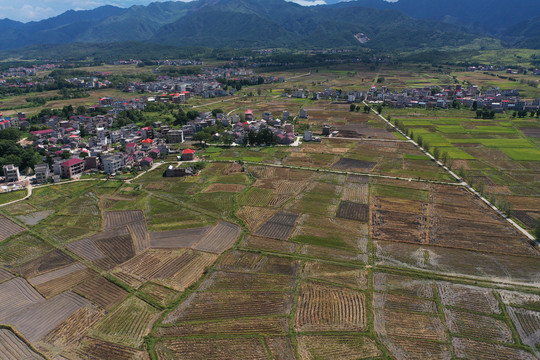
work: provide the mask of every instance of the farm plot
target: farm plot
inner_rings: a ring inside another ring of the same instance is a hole
[[[297,250],[298,246],[296,243],[287,241],[271,239],[255,236],[250,235],[243,241],[242,246],[249,248],[268,251],[272,252],[285,253],[289,254],[293,253]]]
[[[301,284],[295,318],[295,327],[297,331],[366,331],[367,325],[365,295],[359,292],[345,288],[337,287],[311,282]]]
[[[347,170],[363,172],[368,172],[372,170],[377,164],[376,162],[367,161],[363,160],[359,160],[348,158],[340,158],[337,162],[332,165],[332,168],[340,170]]]
[[[266,274],[240,273],[218,271],[213,273],[204,282],[198,289],[200,291],[233,291],[254,290],[259,291],[266,290],[279,291],[277,290],[287,291],[294,287],[295,283],[295,278],[291,276],[282,276]]]
[[[11,236],[18,234],[25,231],[25,229],[4,216],[0,215],[0,241],[2,241],[6,239]]]
[[[320,246],[316,245],[306,244],[301,247],[299,253],[303,255],[307,255],[311,257],[322,259],[336,260],[343,261],[358,263],[368,263],[368,258],[367,254],[359,253],[348,250],[324,246]]]
[[[0,308],[0,321],[5,322],[4,320],[9,316],[18,312],[26,307],[39,302],[43,302],[45,299],[25,280],[21,278],[16,278],[0,284],[0,302],[2,305]]]
[[[242,192],[246,187],[246,185],[240,184],[223,184],[213,183],[208,186],[204,191],[204,193],[224,192],[228,192],[237,193]]]
[[[313,279],[317,279],[342,285],[367,290],[368,282],[368,275],[366,269],[360,269],[338,265],[329,264],[320,262],[306,262],[303,268],[302,273],[303,276]]]
[[[232,359],[255,360],[268,360],[260,340],[256,338],[237,338],[235,339],[168,339],[159,341],[156,345],[156,352],[159,360],[175,360],[181,358],[187,360],[221,360]]]
[[[89,280],[98,274],[81,263],[75,263],[75,264],[34,277],[29,279],[29,282],[43,295],[48,298],[55,296],[65,291],[70,289],[74,286],[87,280]]]
[[[73,289],[73,291],[83,296],[104,309],[108,310],[112,308],[126,297],[129,294],[123,289],[100,276],[85,282]]]
[[[346,201],[341,201],[337,211],[336,217],[364,222],[368,221],[369,215],[369,206],[365,204],[360,204],[352,202]]]
[[[276,210],[265,207],[243,206],[237,211],[237,216],[243,220],[244,220],[249,229],[252,231],[256,229],[274,214]]]
[[[0,283],[8,280],[14,277],[16,275],[14,275],[8,271],[2,268],[0,268]]]
[[[133,223],[145,222],[145,220],[143,212],[138,210],[134,210],[130,211],[108,211],[104,212],[104,217],[105,221],[104,225],[104,229],[109,229],[122,226]]]
[[[408,296],[418,297],[430,299],[434,298],[434,282],[400,275],[382,273],[380,272],[374,272],[374,290],[384,292],[396,293]]]
[[[161,232],[156,232],[150,233],[150,244],[151,248],[170,249],[177,248],[190,247],[202,239],[205,234],[212,228],[208,225],[207,227],[195,228],[180,230]]]
[[[158,311],[146,303],[136,297],[132,296],[127,299],[101,320],[90,330],[89,334],[113,342],[128,346],[139,347],[143,341],[143,337],[147,335],[150,330],[151,325],[158,315]]]
[[[150,246],[149,236],[147,230],[145,222],[136,223],[128,224],[127,228],[132,238],[136,253],[139,253],[149,248]]]
[[[443,324],[438,316],[415,313],[405,313],[379,309],[375,311],[375,331],[381,336],[391,336],[407,337],[415,339],[422,339],[438,341],[445,341],[446,335]]]
[[[273,359],[278,360],[296,360],[295,353],[290,337],[280,336],[276,336],[274,337],[269,337],[265,338],[265,342],[272,355]]]
[[[1,264],[10,269],[30,261],[52,250],[52,247],[47,243],[29,233],[23,233],[19,235],[1,243],[0,244],[0,264]]]
[[[86,260],[91,262],[107,257],[94,243],[91,238],[85,238],[67,245],[66,247],[71,251]]]
[[[148,359],[148,354],[145,352],[139,351],[130,347],[120,345],[102,340],[91,338],[85,338],[82,347],[78,352],[82,359],[86,357],[90,359],[103,360],[115,359],[116,360],[142,360]]]
[[[24,311],[20,311],[6,318],[5,322],[14,326],[29,342],[36,342],[58,326],[78,310],[84,307],[90,306],[90,302],[82,297],[72,292],[68,291],[63,293],[43,302],[36,303],[25,308]]]
[[[437,314],[436,302],[430,300],[387,293],[374,293],[374,305],[376,309],[395,311]]]
[[[449,345],[443,343],[418,339],[414,339],[398,337],[384,337],[382,340],[394,357],[398,360],[452,360],[452,355]]]
[[[372,236],[377,239],[393,241],[397,241],[421,243],[425,243],[428,241],[427,228],[427,218],[422,214],[418,214],[403,212],[382,210],[373,208],[372,211],[372,217],[371,221],[372,229]]]
[[[342,200],[360,204],[369,204],[369,184],[361,184],[349,182],[345,186],[342,196]]]
[[[531,294],[514,292],[515,291],[500,290],[499,293],[504,304],[509,306],[518,307],[522,307],[540,310],[540,295]]]
[[[132,238],[130,234],[120,234],[106,233],[101,236],[93,240],[95,244],[103,253],[107,255],[107,258],[111,260],[116,264],[120,264],[130,259],[135,256],[135,251],[133,242]],[[98,260],[98,265],[100,265]]]
[[[41,211],[33,212],[23,215],[16,216],[19,220],[25,223],[25,224],[33,226],[36,225],[43,220],[55,213],[55,211],[53,210],[45,210]]]
[[[293,298],[293,294],[288,292],[256,291],[243,292],[239,291],[233,291],[229,292],[201,292],[192,294],[177,308],[170,313],[164,320],[164,324],[172,324],[178,322],[207,320],[224,319],[233,319],[247,317],[254,317],[274,315],[285,315],[290,313],[292,306]]]
[[[294,228],[297,219],[299,215],[297,214],[281,211],[274,215],[257,229],[255,235],[283,240],[287,240]]]
[[[497,344],[480,342],[463,338],[453,338],[452,343],[455,353],[458,358],[462,358],[482,360],[489,360],[493,359],[504,360],[513,360],[517,359],[524,360],[532,360],[536,358],[533,355],[523,350],[512,348]]]
[[[531,211],[519,210],[514,210],[511,214],[527,227],[531,229],[535,227],[537,223],[540,219],[540,212]]]
[[[153,283],[147,283],[138,290],[148,295],[157,301],[164,306],[167,306],[170,302],[174,300],[178,292],[172,289]]]
[[[75,264],[77,261],[59,250],[54,250],[37,258],[18,267],[18,269],[22,275],[28,278],[34,277],[47,272],[69,266]]]
[[[463,337],[470,338],[483,339],[487,341],[494,341],[506,343],[513,343],[512,334],[507,324],[502,320],[486,316],[460,311],[448,309],[444,309],[444,312],[448,329],[449,332]]]
[[[464,285],[439,282],[438,285],[438,289],[442,304],[446,306],[452,306],[474,311],[492,314],[500,314],[501,312],[498,301],[497,300],[490,289],[483,288]]]
[[[289,319],[285,317],[280,318],[261,318],[237,319],[220,321],[189,323],[159,328],[157,337],[177,337],[203,335],[230,334],[240,335],[255,334],[281,335],[287,333],[289,328]]]
[[[238,225],[223,221],[220,221],[204,235],[204,237],[192,246],[193,249],[217,254],[220,254],[231,247],[236,241],[240,235],[242,230]]]
[[[336,360],[367,359],[376,358],[383,355],[374,340],[366,337],[355,335],[334,335],[330,336],[312,335],[302,335],[297,338],[298,346],[298,352],[301,360]]]
[[[524,344],[528,345],[533,348],[539,348],[536,346],[540,345],[540,312],[520,308],[508,307],[508,312]]]
[[[36,353],[24,342],[16,335],[11,330],[7,329],[0,329],[0,358],[4,360],[18,360],[22,359],[29,360],[44,360],[44,357]]]

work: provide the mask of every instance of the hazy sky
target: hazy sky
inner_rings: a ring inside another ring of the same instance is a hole
[[[0,0],[0,19],[7,18],[14,20],[26,22],[43,19],[58,15],[70,9],[77,10],[85,10],[92,9],[104,5],[113,5],[125,8],[134,5],[146,5],[156,0],[20,0],[16,1],[12,0]],[[324,4],[324,0],[289,0],[304,5],[311,5]],[[179,1],[191,1],[189,0],[176,0]]]

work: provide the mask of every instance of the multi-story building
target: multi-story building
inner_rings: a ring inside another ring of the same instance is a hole
[[[85,167],[85,163],[83,159],[76,158],[72,158],[61,164],[60,165],[61,170],[60,175],[64,178],[72,178],[77,175],[81,174],[84,171]]]
[[[18,167],[12,164],[8,165],[3,166],[3,169],[6,182],[14,182],[18,181],[20,176],[19,169]]]
[[[51,176],[49,166],[48,164],[38,164],[40,165],[36,165],[34,170],[35,172],[36,177],[36,181],[41,184],[45,183],[47,182],[49,177]]]
[[[183,143],[184,141],[184,132],[181,130],[173,129],[175,130],[170,130],[167,135],[167,136],[169,143]]]
[[[102,158],[103,169],[104,167],[104,172],[108,174],[112,174],[117,172],[121,170],[124,166],[124,162],[122,158],[118,156],[110,156],[106,157]]]

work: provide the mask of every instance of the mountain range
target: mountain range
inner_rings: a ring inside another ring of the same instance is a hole
[[[307,7],[282,0],[199,0],[190,2],[173,1],[152,3],[147,6],[133,6],[126,9],[113,6],[103,6],[92,10],[76,11],[70,10],[58,16],[41,21],[24,23],[6,19],[0,20],[0,50],[7,50],[36,44],[109,43],[132,41],[177,46],[232,47],[239,48],[268,47],[307,48],[348,47],[363,47],[392,50],[452,47],[464,46],[471,43],[480,37],[497,38],[506,45],[540,48],[540,17],[532,17],[540,12],[540,0],[515,0],[511,3],[501,0],[478,0],[474,2],[467,0],[401,0],[392,3],[382,0],[363,0],[340,2],[336,0],[327,0],[327,5]],[[362,43],[354,36],[359,33],[366,34]]]

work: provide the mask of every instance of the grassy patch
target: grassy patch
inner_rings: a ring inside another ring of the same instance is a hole
[[[412,200],[421,201],[427,201],[429,196],[428,191],[422,190],[418,190],[410,188],[386,185],[377,184],[372,187],[375,196],[392,197]]]
[[[27,194],[27,190],[21,190],[19,191],[13,191],[5,193],[0,193],[0,205],[4,204],[24,198]]]

